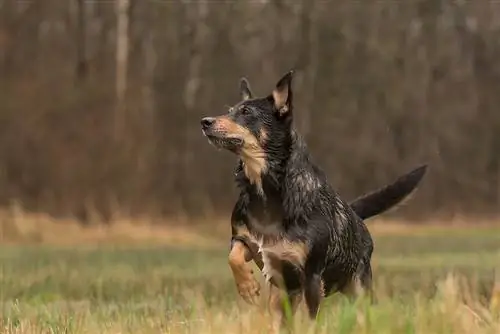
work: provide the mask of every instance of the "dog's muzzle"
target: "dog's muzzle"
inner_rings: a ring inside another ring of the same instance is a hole
[[[201,124],[203,132],[204,131],[208,130],[214,124],[216,120],[214,117],[205,117],[201,119]]]
[[[238,137],[232,136],[221,130],[213,127],[216,122],[216,118],[212,117],[206,117],[201,120],[202,133],[207,137],[210,144],[214,146],[219,149],[226,149],[231,151],[235,151],[240,148],[243,143],[243,139]]]

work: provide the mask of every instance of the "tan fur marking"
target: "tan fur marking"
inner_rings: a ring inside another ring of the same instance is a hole
[[[292,242],[282,239],[272,243],[260,244],[260,252],[262,255],[263,266],[262,273],[267,281],[274,280],[276,284],[281,285],[283,280],[282,274],[281,261],[286,261],[298,267],[303,268],[308,252],[308,247],[302,242]]]
[[[266,245],[263,247],[266,252],[272,253],[282,260],[284,260],[301,267],[304,266],[305,262],[308,252],[308,248],[306,244],[302,242],[291,242],[285,239],[284,239],[272,245]]]
[[[280,89],[277,89],[277,88],[273,90],[272,95],[274,100],[275,106],[278,110],[281,113],[285,113],[289,110],[286,108],[286,104],[288,99],[288,85],[285,86]],[[287,109],[285,110],[282,109]]]
[[[237,124],[225,117],[221,117],[218,121],[218,127],[226,131],[230,135],[238,136],[239,138],[243,139],[243,146],[240,152],[240,157],[243,162],[243,169],[247,177],[252,184],[256,185],[257,189],[262,193],[262,181],[261,177],[266,168],[266,155],[264,150],[255,136],[247,129],[238,124]]]
[[[256,304],[260,291],[260,286],[253,274],[253,271],[246,259],[251,256],[250,251],[242,242],[238,241],[232,246],[228,261],[231,268],[238,292],[245,301],[252,304]]]
[[[261,130],[260,128],[260,142],[263,144],[267,142],[268,138],[268,134],[266,130],[262,128]]]

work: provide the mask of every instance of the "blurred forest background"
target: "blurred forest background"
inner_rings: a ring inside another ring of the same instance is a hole
[[[232,174],[236,157],[215,150],[201,134],[199,121],[202,116],[220,114],[238,99],[238,79],[246,75],[257,95],[267,94],[284,71],[296,68],[296,125],[309,144],[313,155],[340,193],[349,199],[381,186],[422,163],[429,163],[430,169],[415,198],[395,214],[414,217],[448,214],[495,215],[500,209],[500,1],[488,0],[420,0],[390,1],[318,0],[206,1],[102,0],[0,0],[0,205],[7,206],[18,200],[27,211],[48,213],[55,216],[73,215],[85,222],[91,210],[108,220],[116,210],[129,215],[172,215],[203,216],[227,212],[237,196]]]

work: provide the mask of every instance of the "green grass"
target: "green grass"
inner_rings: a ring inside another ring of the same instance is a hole
[[[222,244],[219,250],[199,250],[150,246],[79,246],[74,248],[43,246],[0,246],[0,274],[2,307],[0,311],[0,333],[237,333],[266,333],[269,319],[263,308],[247,307],[237,295],[227,262],[227,244]],[[384,236],[376,237],[376,248],[374,256],[374,277],[378,302],[374,305],[347,302],[342,296],[334,296],[324,301],[315,332],[327,333],[499,333],[500,329],[498,317],[487,309],[493,281],[493,268],[500,266],[500,230],[483,230],[474,232],[438,233],[426,235]],[[296,324],[299,333],[303,333],[309,324],[302,312],[298,313]],[[452,279],[448,273],[454,273],[460,280]]]

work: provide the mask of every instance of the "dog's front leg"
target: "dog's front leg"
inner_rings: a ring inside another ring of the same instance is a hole
[[[305,281],[304,292],[305,299],[307,306],[309,315],[311,319],[315,319],[318,313],[320,304],[324,296],[323,291],[323,286],[320,274],[312,273],[314,274],[306,275]]]
[[[259,253],[259,245],[253,242],[247,242],[247,244],[246,244],[249,249],[253,260],[259,269],[260,270],[262,271],[263,267],[264,267],[263,258],[261,253]]]
[[[306,263],[305,268],[304,291],[304,295],[309,315],[312,320],[316,319],[319,309],[322,300],[324,296],[324,283],[322,279],[322,262],[326,255],[322,252],[316,252],[310,255],[310,257]]]
[[[255,278],[251,267],[249,261],[251,261],[253,257],[251,251],[242,241],[236,240],[232,245],[229,257],[229,264],[240,296],[247,302],[255,305],[260,294],[260,284]]]

